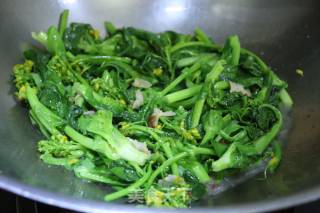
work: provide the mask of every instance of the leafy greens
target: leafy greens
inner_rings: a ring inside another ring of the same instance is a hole
[[[68,24],[68,13],[66,9],[61,15],[59,27],[51,26],[46,32],[32,33],[32,37],[43,45],[45,49],[31,49],[24,52],[25,63],[13,66],[14,82],[17,89],[16,95],[18,99],[27,103],[32,122],[38,126],[45,138],[38,143],[38,149],[44,162],[49,164],[63,166],[74,171],[77,177],[110,185],[116,190],[104,197],[107,202],[127,196],[130,202],[142,202],[149,206],[185,208],[189,206],[192,200],[199,200],[207,191],[206,184],[234,172],[240,172],[259,162],[268,161],[267,168],[269,172],[274,172],[281,160],[281,147],[276,138],[282,128],[283,118],[280,108],[292,106],[292,101],[286,89],[287,85],[256,55],[240,46],[239,38],[235,35],[229,37],[223,46],[219,46],[200,29],[196,29],[193,35],[186,35],[171,31],[156,33],[130,27],[117,28],[109,22],[104,23],[108,34],[103,38],[90,24],[76,23]]]

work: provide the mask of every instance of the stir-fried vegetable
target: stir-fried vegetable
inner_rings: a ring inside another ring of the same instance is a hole
[[[258,56],[240,47],[238,36],[229,37],[224,46],[217,45],[201,29],[196,29],[194,35],[187,35],[170,31],[155,33],[129,27],[117,28],[109,22],[105,23],[107,34],[104,38],[90,24],[74,23],[68,24],[68,11],[64,11],[61,15],[59,27],[51,26],[46,32],[32,33],[32,37],[43,45],[45,50],[31,49],[24,52],[25,62],[14,66],[14,73],[18,99],[27,103],[31,119],[39,128],[46,138],[38,143],[38,149],[44,162],[49,164],[63,166],[74,171],[77,177],[110,185],[116,190],[104,197],[107,202],[127,196],[130,201],[142,202],[149,206],[164,207],[188,207],[191,201],[199,199],[206,193],[206,184],[216,177],[220,178],[233,172],[240,172],[261,161],[268,161],[266,171],[273,172],[278,166],[281,159],[281,146],[276,139],[282,127],[283,119],[280,107],[292,107],[292,101],[286,90],[287,86]]]

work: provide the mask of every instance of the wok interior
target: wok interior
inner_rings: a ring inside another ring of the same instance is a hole
[[[291,115],[292,125],[285,139],[286,146],[283,161],[277,173],[265,179],[260,175],[213,198],[209,197],[195,204],[202,207],[211,207],[252,203],[258,201],[274,200],[318,188],[320,197],[320,113],[319,109],[320,105],[320,30],[318,23],[320,16],[318,9],[320,5],[320,1],[278,0],[265,1],[243,0],[236,1],[226,0],[215,1],[177,0],[170,1],[166,0],[155,1],[141,0],[114,0],[110,1],[96,0],[89,1],[73,0],[60,0],[56,1],[42,0],[5,0],[0,2],[0,37],[1,41],[0,56],[0,119],[0,175],[30,185],[61,194],[90,199],[99,200],[110,188],[95,184],[88,183],[74,177],[73,173],[58,167],[50,167],[42,163],[36,150],[36,143],[41,137],[39,132],[31,124],[26,111],[21,104],[17,103],[13,96],[13,89],[11,81],[11,71],[14,64],[21,62],[21,52],[32,42],[30,32],[44,30],[49,26],[57,23],[57,18],[62,9],[67,8],[71,10],[71,21],[88,22],[103,31],[102,21],[109,20],[120,26],[132,26],[154,31],[173,30],[185,33],[191,32],[196,27],[200,27],[211,36],[216,42],[221,43],[228,35],[235,34],[239,35],[242,46],[254,51],[264,59],[275,71],[280,77],[289,83],[289,92],[293,97],[294,105]],[[295,73],[297,68],[304,70],[304,77],[299,76]]]

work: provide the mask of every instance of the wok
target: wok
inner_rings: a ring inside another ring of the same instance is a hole
[[[161,0],[157,1],[139,0],[114,0],[110,1],[98,0],[86,1],[82,0],[23,0],[2,0],[0,4],[0,38],[1,42],[0,59],[0,187],[26,197],[61,207],[82,211],[107,211],[142,212],[150,210],[121,203],[105,203],[100,199],[111,189],[101,185],[85,182],[76,178],[71,172],[59,167],[49,167],[40,161],[36,149],[36,141],[42,137],[31,124],[25,109],[14,100],[11,79],[11,71],[14,64],[21,62],[21,52],[31,41],[30,32],[44,30],[50,25],[57,23],[58,15],[65,7],[71,10],[71,21],[86,22],[93,23],[95,27],[102,29],[103,20],[110,20],[118,26],[133,26],[155,31],[172,30],[189,33],[196,27],[200,27],[218,42],[222,42],[229,34],[238,34],[243,46],[256,52],[272,67],[279,76],[289,83],[289,91],[295,101],[291,115],[292,125],[285,138],[286,146],[282,164],[277,173],[264,179],[259,176],[251,179],[215,197],[210,196],[194,204],[193,212],[227,212],[232,211],[245,212],[273,210],[314,200],[320,197],[320,82],[320,0],[271,0],[267,1],[247,0],[222,0],[218,1],[198,0]],[[304,77],[298,76],[295,72],[297,68],[304,69]],[[159,209],[154,211],[169,211]],[[183,210],[169,210],[178,212]]]

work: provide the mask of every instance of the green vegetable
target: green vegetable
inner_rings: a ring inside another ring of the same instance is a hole
[[[296,69],[296,74],[302,77],[304,76],[304,71],[301,69]]]
[[[107,111],[103,111],[99,110],[94,115],[86,116],[82,116],[78,121],[79,127],[84,133],[88,132],[89,133],[94,134],[95,137],[98,136],[100,137],[99,144],[110,147],[109,151],[113,154],[117,154],[121,158],[133,162],[137,163],[142,166],[149,157],[146,153],[140,151],[125,137],[112,125],[112,113]],[[70,127],[66,129],[67,134],[72,138],[77,141],[76,136],[78,133],[74,134],[74,132]],[[91,142],[96,144],[96,141]],[[108,153],[106,156],[108,157]]]
[[[273,173],[280,164],[282,156],[281,144],[276,141],[285,120],[280,109],[292,107],[293,102],[287,90],[288,84],[279,78],[257,55],[241,47],[239,38],[235,35],[229,37],[223,46],[218,45],[201,29],[197,28],[192,36],[170,31],[155,33],[131,27],[118,28],[109,22],[105,22],[106,36],[102,37],[99,32],[89,24],[81,23],[68,23],[69,10],[64,10],[60,17],[59,26],[51,26],[46,32],[32,33],[32,37],[46,48],[26,50],[23,54],[25,61],[12,67],[17,99],[26,103],[32,123],[37,126],[45,138],[38,142],[39,158],[45,163],[63,167],[74,172],[76,177],[107,185],[115,191],[105,196],[106,202],[125,197],[133,201],[156,207],[188,208],[192,201],[201,199],[207,192],[207,184],[213,181],[216,185],[225,176],[231,175],[267,160],[266,171]]]
[[[227,150],[218,160],[213,162],[212,165],[212,171],[217,172],[230,168],[241,168],[245,162],[245,156],[241,155],[242,154],[238,152],[237,147],[235,143],[234,143],[230,145]]]
[[[58,129],[62,127],[65,123],[65,122],[62,118],[55,114],[51,111],[39,101],[39,100],[36,93],[36,89],[31,87],[28,85],[26,85],[26,97],[28,102],[30,106],[30,110],[31,110],[34,117],[36,117],[39,122],[39,125],[43,126],[49,133],[53,135],[57,135],[59,133]]]
[[[183,168],[192,173],[199,183],[204,183],[202,184],[209,182],[211,179],[206,170],[201,163],[200,163],[195,159],[190,159],[183,161],[179,164],[183,166]]]
[[[189,185],[184,182],[183,178],[175,176],[169,176],[161,180],[160,180],[158,184],[155,184],[146,190],[145,196],[146,204],[150,206],[159,207],[166,207],[183,208],[187,208],[191,200],[191,190]]]
[[[87,24],[76,23],[72,23],[64,30],[63,39],[64,44],[67,51],[70,51],[75,54],[85,52],[88,46],[93,45],[96,43],[95,32],[91,25]]]
[[[80,178],[90,180],[95,182],[99,182],[107,184],[111,184],[115,186],[122,186],[126,185],[117,180],[115,176],[114,176],[110,173],[106,167],[102,166],[98,166],[94,164],[94,162],[88,158],[84,159],[86,160],[81,161],[81,163],[76,165],[74,168],[75,175]]]
[[[274,141],[273,146],[273,154],[270,160],[267,165],[266,171],[269,171],[270,173],[274,173],[277,168],[278,168],[282,158],[282,151],[281,146],[278,141]]]
[[[196,127],[199,123],[202,113],[205,102],[207,98],[208,92],[209,91],[211,86],[217,79],[223,70],[224,68],[225,61],[223,60],[219,61],[218,61],[212,69],[206,76],[204,85],[199,95],[198,94],[198,99],[195,104],[193,110],[192,117],[192,121],[191,125],[192,127]]]
[[[221,112],[217,111],[210,110],[204,120],[204,128],[206,133],[202,139],[201,144],[206,144],[209,140],[214,138],[225,125],[225,124],[231,120],[231,117],[227,115],[224,117],[222,117]]]
[[[64,44],[63,42],[60,34],[56,28],[57,27],[52,26],[48,29],[47,36],[48,34],[47,43],[47,47],[49,51],[50,52],[55,55],[64,55],[65,53],[65,49]]]
[[[260,154],[266,149],[273,139],[274,139],[281,129],[283,121],[282,115],[280,111],[275,107],[271,105],[266,105],[268,104],[260,106],[260,108],[268,108],[272,110],[275,115],[275,116],[277,119],[277,120],[273,125],[271,129],[264,135],[257,139],[258,140],[253,141],[253,143],[258,154]]]
[[[67,27],[68,23],[69,10],[65,10],[61,13],[60,17],[59,26],[59,31],[60,35],[63,35]]]
[[[151,172],[152,174],[151,163],[148,167],[146,172],[142,178],[138,180],[134,183],[128,187],[113,193],[107,195],[103,198],[107,201],[110,201],[121,198],[122,197],[133,191],[138,188],[146,182],[150,176]]]
[[[236,66],[239,64],[240,54],[240,44],[238,36],[230,36],[227,40],[225,45],[222,51],[222,58],[226,60],[228,64],[235,66]]]
[[[73,90],[77,93],[82,95],[87,102],[93,107],[98,110],[101,109],[109,110],[112,112],[117,116],[122,112],[126,111],[126,107],[120,102],[108,97],[104,97],[94,92],[90,86],[76,82],[73,86]]]

